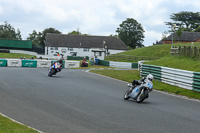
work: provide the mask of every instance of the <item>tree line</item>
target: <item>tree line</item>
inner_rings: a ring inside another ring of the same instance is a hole
[[[174,34],[175,32],[178,37],[181,37],[183,31],[194,32],[200,32],[200,12],[193,12],[181,11],[183,12],[176,13],[172,13],[170,16],[171,21],[169,22],[165,22],[166,25],[169,26],[169,30],[168,31],[164,31],[162,37],[163,40],[167,38],[168,33],[173,32]]]
[[[130,49],[134,49],[140,47],[144,47],[143,43],[145,36],[144,37],[144,32],[145,32],[141,24],[136,20],[132,18],[127,18],[126,20],[122,22],[116,30],[117,35],[109,35],[111,36],[115,36],[120,38]],[[200,14],[199,12],[193,13],[194,12],[181,11],[183,12],[176,13],[172,13],[170,16],[171,22],[165,22],[166,25],[170,26],[170,29],[167,33],[166,30],[163,34],[162,40],[163,39],[165,39],[168,32],[175,32],[179,36],[181,36],[182,31],[199,32],[200,32]],[[45,38],[47,33],[51,33],[62,34],[62,32],[51,27],[51,28],[44,29],[42,32],[38,32],[34,29],[32,33],[31,32],[26,40],[31,40],[33,45],[36,45],[44,47],[45,45]],[[0,26],[0,39],[18,40],[22,40],[21,33],[19,29],[15,30],[8,22],[4,22],[4,24]],[[89,35],[87,34],[83,34],[78,30],[75,30],[67,34],[74,34]]]
[[[120,24],[116,31],[119,34],[115,35],[109,35],[111,36],[115,36],[120,38],[129,48],[133,48],[145,46],[141,43],[143,42],[144,34],[144,30],[142,26],[142,25],[132,18],[127,18],[127,20],[123,21],[122,24]],[[48,29],[44,29],[42,32],[38,32],[35,30],[33,30],[32,34],[31,32],[27,38],[27,40],[31,40],[33,45],[41,46],[44,47],[45,45],[45,38],[47,33],[52,33],[61,34],[63,33],[58,30],[57,30],[54,28],[46,28]],[[22,40],[21,33],[19,29],[15,30],[8,22],[4,22],[4,24],[2,25],[0,25],[0,39],[18,40]],[[87,34],[82,34],[79,30],[75,30],[73,31],[68,33],[68,35],[73,34],[73,35],[77,34],[82,35],[89,35]]]

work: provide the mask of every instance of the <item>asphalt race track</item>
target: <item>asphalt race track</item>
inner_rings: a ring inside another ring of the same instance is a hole
[[[66,69],[52,77],[47,77],[48,71],[46,68],[23,68],[1,67],[0,70],[0,112],[11,118],[24,124],[46,133],[127,133],[196,133],[200,131],[200,102],[185,99],[168,95],[154,91],[150,95],[150,97],[140,104],[130,100],[128,101],[123,100],[123,95],[128,88],[126,87],[126,83],[80,70]]]

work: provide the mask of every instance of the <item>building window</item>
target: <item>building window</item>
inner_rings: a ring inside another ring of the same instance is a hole
[[[58,50],[58,47],[51,47],[50,50]]]
[[[89,52],[89,48],[84,48],[83,51],[85,52]]]
[[[61,50],[62,53],[66,53],[68,51],[64,48],[62,49]]]
[[[73,51],[73,48],[68,48],[68,51]]]
[[[101,52],[95,52],[96,57],[97,56],[101,56],[102,55]]]

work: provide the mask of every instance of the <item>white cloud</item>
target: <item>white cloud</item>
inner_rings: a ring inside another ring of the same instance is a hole
[[[0,5],[0,16],[3,12],[2,7]]]
[[[162,33],[154,31],[147,31],[143,34],[145,34],[145,40],[144,38],[145,42],[145,46],[148,46],[154,44],[152,43],[156,43],[156,41],[160,41],[162,37]]]
[[[179,6],[179,7],[182,6],[192,6],[196,8],[197,7],[199,7],[200,3],[200,1],[198,0],[183,0],[185,1],[181,0],[175,0],[175,4]]]
[[[144,43],[149,45],[156,41],[161,39],[162,32],[166,31],[167,27],[164,22],[168,22],[170,18],[170,14],[175,13],[182,11],[191,11],[195,12],[199,11],[199,7],[200,3],[199,0],[185,0],[184,2],[181,0],[129,0],[61,0],[16,0],[0,0],[0,22],[8,21],[12,25],[19,27],[23,38],[27,37],[33,30],[40,31],[40,32],[47,28],[52,27],[57,29],[66,34],[66,33],[70,32],[79,28],[82,33],[93,35],[105,35],[116,34],[116,30],[122,22],[126,20],[126,18],[132,18],[136,20],[141,23],[145,30],[145,39]]]

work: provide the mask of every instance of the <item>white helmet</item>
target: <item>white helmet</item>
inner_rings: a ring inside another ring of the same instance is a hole
[[[152,81],[154,77],[153,76],[152,74],[148,74],[146,78],[151,81]]]

